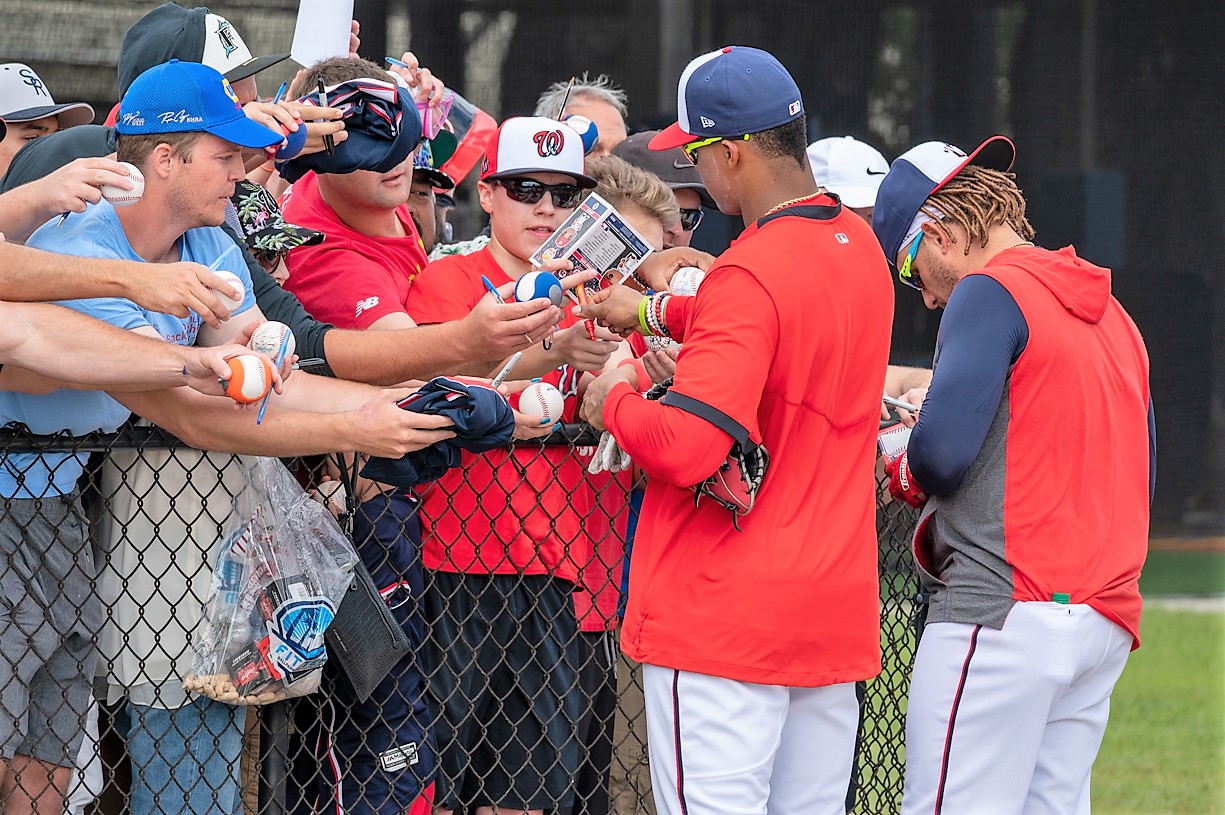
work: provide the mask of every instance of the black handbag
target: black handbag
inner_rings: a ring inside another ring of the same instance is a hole
[[[329,657],[334,660],[351,685],[359,702],[366,702],[377,686],[412,648],[410,640],[380,594],[364,564],[358,559],[354,572],[354,577],[325,636]]]

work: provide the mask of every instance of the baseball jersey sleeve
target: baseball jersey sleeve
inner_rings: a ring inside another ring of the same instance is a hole
[[[953,290],[940,325],[938,359],[928,393],[908,444],[908,462],[915,481],[929,494],[946,495],[958,490],[967,471],[979,455],[1000,402],[1010,369],[1025,347],[1029,337],[1028,326],[1015,300],[999,282],[985,275],[971,275],[962,279]]]
[[[717,408],[745,427],[753,439],[760,440],[757,414],[768,371],[779,341],[779,324],[773,300],[756,279],[744,269],[725,267],[704,282],[700,297],[694,299],[688,337],[678,359],[673,390]],[[603,420],[619,443],[649,476],[680,487],[692,486],[710,476],[726,458],[733,439],[713,425],[686,412],[656,402],[643,400],[631,387],[618,385],[606,401]]]

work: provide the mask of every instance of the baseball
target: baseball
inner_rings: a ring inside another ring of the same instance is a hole
[[[546,419],[552,424],[560,422],[565,404],[560,390],[548,383],[535,383],[527,387],[520,395],[518,411],[523,415]]]
[[[691,296],[696,294],[706,274],[705,272],[695,267],[683,267],[676,271],[670,281],[669,286],[671,292],[676,295]]]
[[[136,202],[142,197],[145,185],[143,175],[135,166],[127,162],[118,162],[126,169],[128,178],[134,183],[134,189],[128,190],[112,185],[102,185],[100,189],[101,195],[115,207],[126,207]]]
[[[517,302],[526,302],[540,298],[545,298],[551,301],[553,305],[561,307],[562,301],[562,287],[558,278],[550,272],[528,272],[519,278],[515,285],[514,296]]]
[[[287,359],[295,353],[296,347],[296,341],[290,328],[285,324],[275,321],[269,321],[263,323],[254,331],[248,344],[248,348],[265,354],[270,358],[276,360],[283,341],[287,338],[288,342],[283,359]]]
[[[239,404],[250,404],[263,398],[271,388],[273,375],[270,366],[262,358],[251,355],[240,355],[227,361],[231,370],[231,376],[225,386],[225,394]]]
[[[210,288],[210,289],[226,309],[232,312],[240,306],[245,298],[246,290],[244,285],[238,276],[229,271],[221,270],[214,273],[242,294],[236,301],[221,293],[218,289]]]

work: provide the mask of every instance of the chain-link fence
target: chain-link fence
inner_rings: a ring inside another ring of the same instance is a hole
[[[0,525],[7,550],[2,583],[5,740],[14,795],[51,799],[65,793],[69,812],[250,813],[320,812],[429,813],[425,795],[460,812],[475,801],[494,800],[555,812],[653,812],[640,669],[620,654],[616,638],[625,587],[625,558],[642,492],[632,473],[591,475],[585,472],[597,439],[586,426],[563,426],[548,439],[465,459],[464,465],[412,496],[363,481],[352,462],[323,459],[279,462],[195,451],[154,427],[132,426],[115,435],[36,437],[14,431],[0,436],[16,495],[35,490],[40,473],[81,466],[79,489],[66,497],[7,499]],[[847,794],[856,813],[896,812],[901,797],[903,712],[915,642],[914,581],[909,565],[910,511],[891,502],[882,485],[878,517],[884,672],[866,685],[856,776]],[[252,518],[264,513],[268,540],[299,529],[302,509],[268,505],[267,480],[290,480],[290,473],[337,516],[313,527],[347,530],[361,565],[339,603],[323,671],[283,671],[290,650],[309,669],[313,600],[321,582],[303,553],[264,544]],[[240,598],[254,586],[259,594],[246,607]]]

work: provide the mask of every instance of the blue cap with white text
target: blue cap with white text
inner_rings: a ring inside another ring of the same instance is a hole
[[[116,122],[116,130],[121,135],[133,135],[206,132],[239,146],[249,148],[264,148],[283,142],[284,136],[248,118],[244,113],[236,95],[222,75],[214,69],[202,64],[172,60],[167,63],[150,68],[134,80],[122,100]]]

